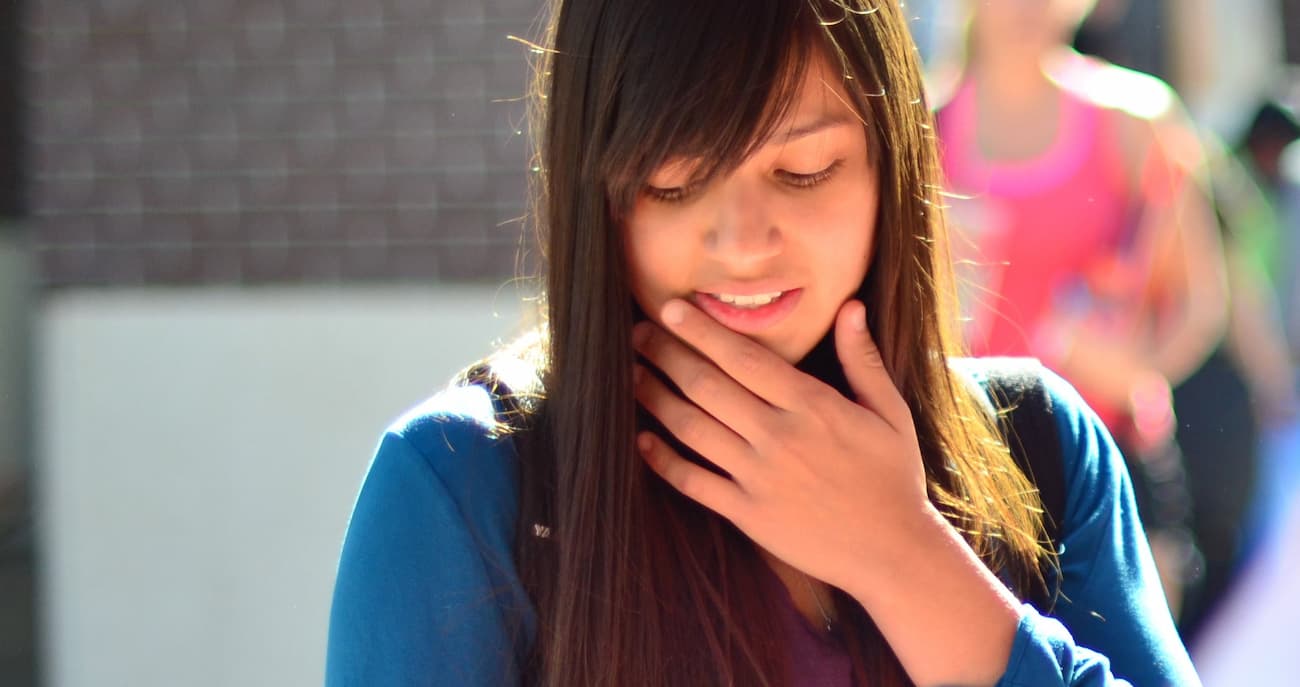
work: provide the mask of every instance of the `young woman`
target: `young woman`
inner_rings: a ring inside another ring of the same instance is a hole
[[[1105,430],[1064,381],[1048,375],[1068,495],[1056,556],[1044,547],[1040,498],[997,435],[981,362],[957,359],[930,118],[900,6],[839,0],[560,0],[540,52],[537,211],[547,265],[545,324],[394,424],[381,443],[356,504],[342,553],[331,620],[326,683],[332,685],[1005,685],[1196,684],[1164,604],[1121,460]],[[1059,590],[1050,618],[1020,599],[1049,587]]]

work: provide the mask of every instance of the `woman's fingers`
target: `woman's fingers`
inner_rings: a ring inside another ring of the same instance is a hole
[[[763,436],[777,421],[776,412],[765,400],[721,369],[716,360],[707,358],[670,333],[649,322],[637,324],[635,339],[637,349],[647,360],[666,375],[681,391],[684,396],[705,412],[739,435],[752,443]]]
[[[657,378],[643,367],[637,366],[634,376],[637,380],[635,392],[637,399],[645,409],[657,418],[671,434],[733,477],[743,474],[746,460],[752,459],[753,453],[747,441],[703,410],[672,392]]]
[[[770,405],[784,409],[801,408],[808,385],[808,378],[779,356],[756,342],[724,326],[686,301],[673,298],[664,307],[660,317],[669,332],[711,361],[729,377]]]
[[[876,413],[896,431],[914,432],[910,409],[886,369],[881,354],[866,325],[865,306],[857,300],[850,300],[841,307],[836,320],[836,349],[848,381],[860,404]]]
[[[637,446],[640,453],[651,469],[679,492],[740,526],[739,520],[743,517],[746,498],[740,487],[734,482],[686,460],[679,455],[669,446],[649,432],[643,432],[638,435]]]

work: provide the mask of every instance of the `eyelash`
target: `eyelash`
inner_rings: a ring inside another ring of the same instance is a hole
[[[828,181],[843,163],[844,159],[837,159],[826,168],[820,171],[809,174],[796,174],[779,170],[778,175],[784,182],[797,189],[808,189]],[[653,200],[665,203],[681,203],[697,190],[700,184],[696,183],[683,187],[667,188],[667,189],[648,186],[645,191]]]

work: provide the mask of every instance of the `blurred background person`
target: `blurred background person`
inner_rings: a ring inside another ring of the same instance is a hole
[[[1283,147],[1295,138],[1294,106],[1298,96],[1296,63],[1300,61],[1300,0],[1102,0],[1075,37],[1076,48],[1174,82],[1208,139],[1214,188],[1230,278],[1230,326],[1220,346],[1201,369],[1175,390],[1175,405],[1193,507],[1193,529],[1205,553],[1203,580],[1189,595],[1180,627],[1198,659],[1205,656],[1207,685],[1283,684],[1279,662],[1265,658],[1271,644],[1260,641],[1260,625],[1244,626],[1246,619],[1258,616],[1267,632],[1278,630],[1287,613],[1295,611],[1294,596],[1278,588],[1278,561],[1286,560],[1296,532],[1283,525],[1300,486],[1300,425],[1293,414],[1295,387],[1293,372],[1300,315],[1295,265],[1300,257],[1300,215],[1289,209]],[[1249,663],[1254,669],[1235,673],[1223,667],[1240,668]],[[1272,595],[1275,605],[1266,609],[1260,603]],[[1219,137],[1234,144],[1225,150]]]
[[[1195,569],[1196,551],[1187,527],[1191,509],[1181,459],[1177,451],[1171,389],[1199,367],[1220,337],[1226,318],[1227,289],[1223,257],[1202,177],[1205,159],[1174,92],[1157,79],[1072,52],[1067,43],[1093,4],[1087,0],[1011,1],[974,2],[964,64],[951,78],[938,80],[939,130],[952,197],[951,214],[958,236],[954,249],[967,273],[964,297],[970,346],[975,355],[1030,355],[1041,359],[1079,387],[1123,446],[1171,607],[1177,616],[1187,576]]]
[[[1300,358],[1300,300],[1295,297],[1298,283],[1294,266],[1300,244],[1296,237],[1299,219],[1284,197],[1293,181],[1289,178],[1283,165],[1284,154],[1300,137],[1300,122],[1290,107],[1276,100],[1267,100],[1256,110],[1235,150],[1234,160],[1246,176],[1243,180],[1256,195],[1248,246],[1249,253],[1268,285],[1280,301],[1292,359]]]
[[[1229,583],[1195,628],[1190,642],[1196,666],[1207,687],[1228,687],[1244,684],[1278,685],[1295,683],[1291,646],[1295,644],[1296,617],[1300,617],[1300,596],[1295,583],[1295,572],[1300,563],[1300,501],[1295,498],[1300,485],[1300,425],[1293,416],[1288,423],[1275,416],[1261,427],[1264,438],[1257,482]],[[1296,254],[1296,189],[1300,189],[1300,142],[1292,142],[1278,155],[1277,206],[1271,207],[1284,233],[1279,243],[1290,243],[1290,249],[1281,253],[1282,267],[1292,272],[1291,283],[1281,282],[1282,298],[1294,297]],[[1265,104],[1242,137],[1248,140],[1260,136],[1260,121],[1274,120],[1282,133],[1292,127],[1282,115],[1290,115],[1291,107]],[[1248,145],[1238,152],[1246,174],[1253,165]],[[1250,189],[1260,200],[1270,197],[1265,181]],[[1231,196],[1221,195],[1223,207]],[[1261,150],[1276,150],[1271,144]]]
[[[1262,106],[1239,144],[1230,150],[1208,132],[1203,140],[1212,152],[1210,168],[1230,287],[1229,324],[1224,339],[1203,365],[1174,390],[1178,421],[1177,440],[1183,454],[1192,504],[1192,530],[1203,555],[1204,571],[1198,584],[1188,591],[1179,627],[1186,642],[1195,642],[1202,627],[1228,591],[1246,553],[1251,505],[1257,492],[1263,446],[1262,431],[1291,423],[1296,411],[1295,378],[1279,306],[1279,285],[1287,281],[1289,236],[1279,217],[1275,193],[1266,189],[1255,152],[1265,155],[1265,164],[1276,172],[1281,146],[1266,143],[1276,103]]]

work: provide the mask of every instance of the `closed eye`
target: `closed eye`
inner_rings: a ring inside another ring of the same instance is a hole
[[[844,159],[837,159],[824,169],[810,174],[799,174],[781,170],[776,171],[776,175],[789,185],[799,188],[807,188],[815,186],[829,180],[843,163]]]
[[[683,187],[662,188],[651,186],[646,186],[645,193],[652,199],[658,202],[669,203],[678,203],[682,202],[699,189],[703,184],[700,182],[695,182]]]
[[[800,189],[811,188],[829,180],[843,163],[845,159],[837,159],[824,169],[810,174],[803,174],[795,173],[784,170],[777,170],[774,175],[787,185]],[[651,186],[646,186],[645,193],[652,199],[658,202],[669,203],[680,203],[686,200],[703,186],[704,182],[694,182],[682,187],[663,188]]]

